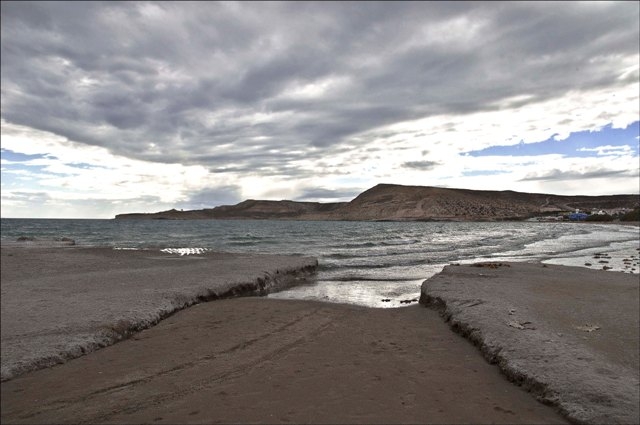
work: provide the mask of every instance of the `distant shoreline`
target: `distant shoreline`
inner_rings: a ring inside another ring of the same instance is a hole
[[[139,220],[158,219],[255,219],[343,221],[520,221],[535,217],[570,213],[576,210],[628,212],[640,206],[640,195],[566,196],[505,191],[488,191],[418,186],[380,184],[356,196],[351,202],[323,203],[315,202],[247,200],[234,205],[225,205],[207,209],[179,211],[175,209],[154,213],[129,213],[116,215],[114,219],[135,219]]]

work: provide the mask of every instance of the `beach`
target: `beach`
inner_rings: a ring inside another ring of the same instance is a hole
[[[505,379],[495,366],[488,364],[471,344],[448,329],[436,312],[416,305],[402,309],[376,309],[316,302],[246,298],[240,298],[201,304],[182,311],[127,340],[53,368],[36,371],[2,384],[2,423],[489,423],[566,423],[560,415]]]
[[[36,286],[48,288],[94,280],[92,296],[118,282],[122,288],[142,286],[105,305],[120,316],[154,293],[142,289],[163,288],[179,302],[171,312],[157,314],[150,319],[138,307],[116,339],[38,370],[14,370],[14,375],[2,382],[2,423],[598,423],[601,404],[609,406],[608,415],[616,415],[617,402],[610,394],[621,395],[623,407],[637,399],[638,275],[538,264],[512,263],[501,267],[451,266],[422,285],[422,305],[385,309],[323,302],[236,296],[261,295],[310,277],[316,263],[311,257],[204,253],[185,256],[154,251],[65,248],[48,249],[2,248],[2,349],[11,351],[22,319],[11,318],[29,313],[21,337],[38,336],[26,331],[39,313],[27,298],[40,299]],[[584,369],[573,381],[594,390],[580,405],[592,416],[576,416],[563,400],[575,401],[582,394],[564,384],[554,386],[546,371],[560,370],[568,365],[564,353],[573,357],[575,367]],[[46,320],[67,320],[69,330],[78,311],[60,308]],[[487,322],[466,314],[489,307]],[[633,409],[626,416],[608,416],[620,424],[634,419]],[[61,303],[65,297],[83,300],[79,286],[73,295],[58,296]],[[589,289],[584,297],[575,291],[577,282]],[[473,288],[471,295],[453,292],[460,288]],[[182,296],[175,298],[178,277]],[[510,285],[517,289],[513,292],[500,289]],[[31,350],[40,340],[31,337]],[[559,350],[540,350],[540,347],[555,347]],[[184,287],[193,298],[184,298]],[[59,328],[54,322],[46,331]]]

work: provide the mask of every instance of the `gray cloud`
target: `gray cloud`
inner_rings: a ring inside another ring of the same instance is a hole
[[[240,188],[236,186],[224,186],[221,187],[206,189],[190,194],[188,199],[179,204],[178,208],[188,209],[186,210],[209,208],[221,205],[231,205],[236,204],[242,200],[239,194],[240,192]]]
[[[488,4],[473,2],[270,3],[2,2],[2,118],[8,122],[48,131],[131,158],[167,163],[200,164],[215,172],[255,170],[264,173],[288,172],[301,176],[305,171],[287,164],[298,159],[322,159],[309,148],[321,148],[325,157],[339,151],[350,136],[389,124],[443,113],[462,114],[496,108],[495,102],[522,94],[533,95],[521,104],[557,97],[570,90],[625,84],[613,56],[638,54],[638,3],[629,1],[599,5],[564,3],[510,3]],[[335,79],[341,83],[314,97],[286,97],[287,89]],[[436,164],[420,161],[405,163],[407,167],[426,169]],[[477,32],[464,37],[474,22],[482,25]],[[266,121],[257,115],[276,114]]]
[[[403,163],[402,166],[406,168],[409,168],[421,170],[430,170],[442,164],[440,162],[432,161],[428,161],[424,160],[426,161],[411,161]]]
[[[51,199],[47,193],[43,192],[27,192],[15,191],[5,198],[13,202],[25,203],[32,203],[43,204]]]
[[[613,170],[605,168],[599,168],[582,172],[578,171],[563,171],[556,169],[549,172],[537,174],[530,174],[519,180],[520,181],[555,181],[578,180],[602,178],[621,178],[638,177],[639,173],[639,169],[633,170]]]
[[[112,217],[118,213],[133,212],[156,212],[149,209],[150,205],[160,210],[172,208],[169,204],[163,203],[159,197],[142,195],[134,200],[90,199],[78,199],[71,201],[58,199],[45,192],[26,192],[17,191],[7,194],[3,193],[3,202],[8,201],[15,205],[12,210],[18,216],[37,218],[61,218]]]
[[[350,201],[356,197],[362,190],[359,188],[333,190],[322,188],[305,189],[295,200],[300,201],[310,201],[325,202],[328,200],[341,201]]]

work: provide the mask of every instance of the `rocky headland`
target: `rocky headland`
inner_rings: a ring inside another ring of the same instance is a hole
[[[379,184],[359,195],[350,202],[326,203],[289,201],[247,200],[235,205],[226,205],[208,209],[181,211],[175,209],[154,213],[133,213],[116,215],[116,219],[277,219],[304,220],[346,220],[411,221],[471,221],[520,220],[539,215],[581,210],[635,208],[640,205],[640,195],[634,194],[599,196],[566,196],[508,191],[486,191],[420,186],[407,186],[388,184]]]

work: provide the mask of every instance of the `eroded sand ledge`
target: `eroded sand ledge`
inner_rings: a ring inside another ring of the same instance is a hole
[[[582,268],[522,263],[494,263],[484,265],[448,266],[439,274],[425,281],[422,286],[421,303],[439,309],[451,327],[477,345],[488,360],[497,364],[507,377],[528,389],[542,401],[556,406],[570,419],[579,423],[640,423],[639,401],[639,353],[640,349],[639,280],[637,275],[588,270]]]
[[[199,302],[241,295],[260,295],[295,284],[298,279],[305,278],[315,271],[318,261],[314,258],[271,255],[218,253],[210,252],[186,256],[164,253],[157,250],[115,250],[107,248],[49,247],[30,244],[1,247],[1,351],[2,356],[1,377],[3,381],[27,372],[54,365],[106,346],[153,325],[177,311]]]

